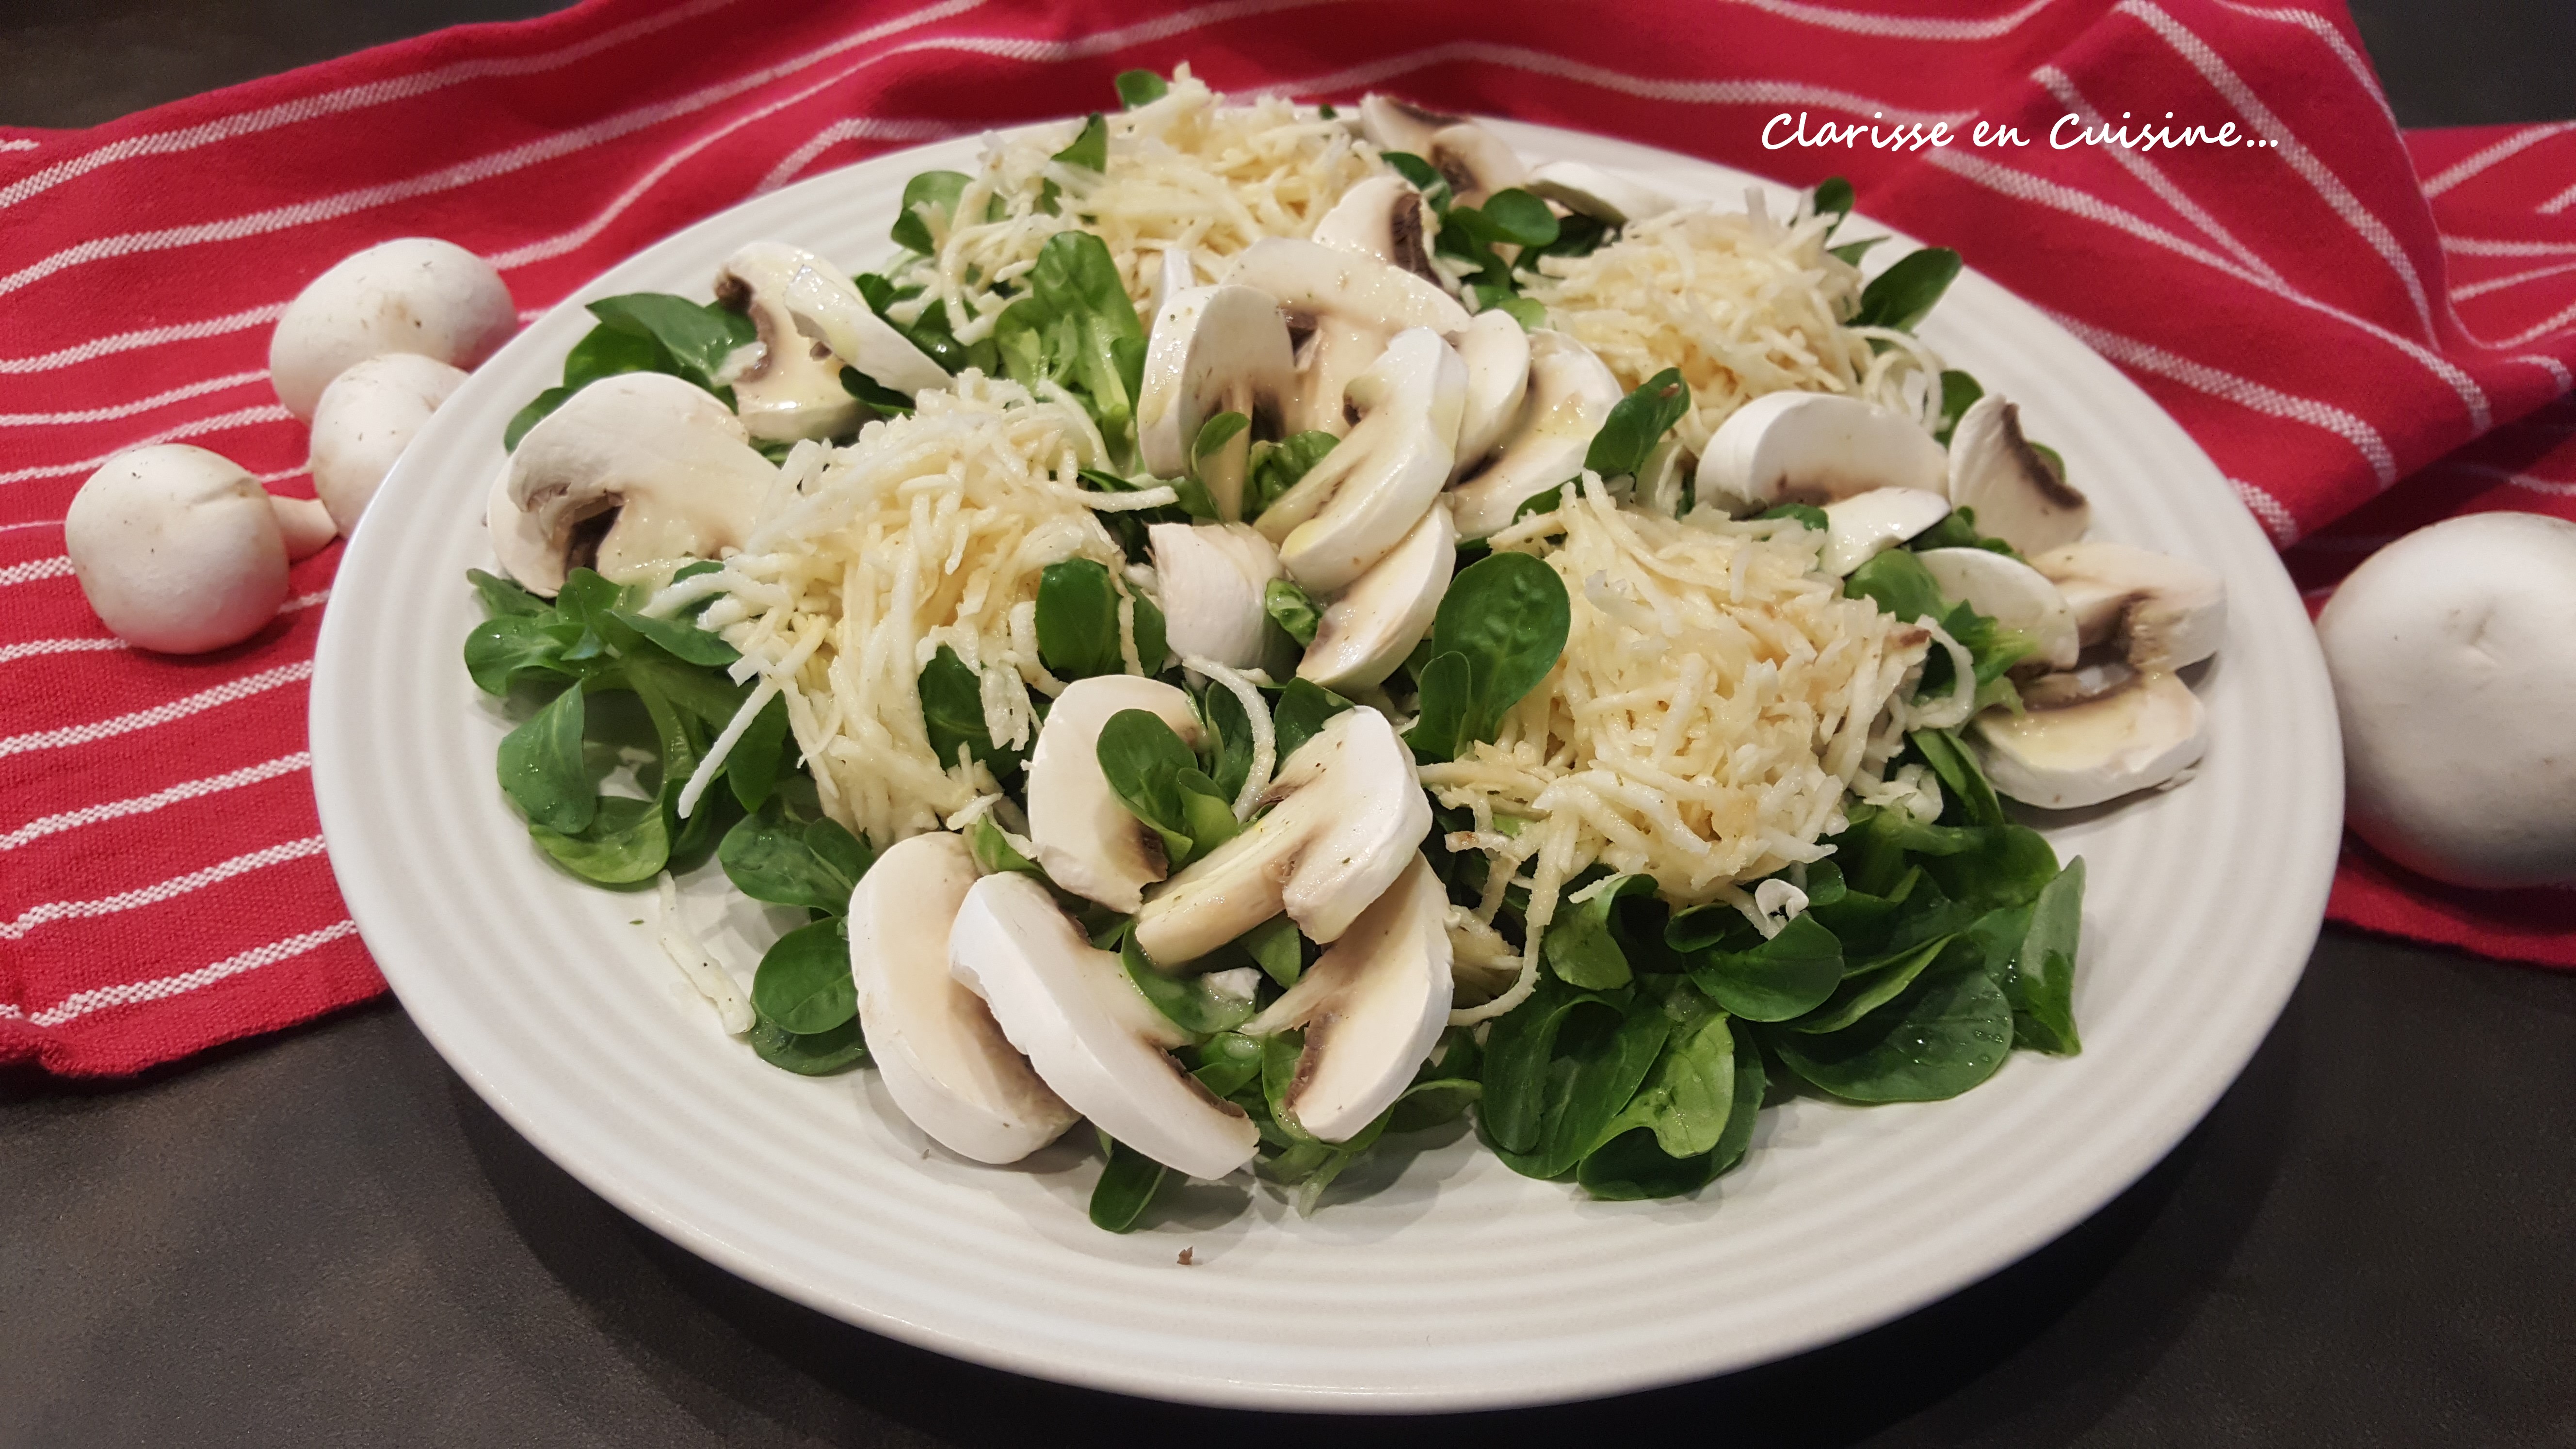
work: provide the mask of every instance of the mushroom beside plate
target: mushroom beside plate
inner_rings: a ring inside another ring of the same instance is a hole
[[[477,615],[463,571],[492,563],[480,521],[507,417],[547,384],[588,323],[581,299],[645,289],[704,296],[718,267],[748,242],[781,240],[855,266],[879,259],[905,180],[922,170],[972,168],[972,138],[889,155],[780,189],[683,231],[609,270],[502,349],[429,421],[371,506],[325,619],[312,692],[314,775],[329,850],[355,920],[412,1017],[465,1080],[546,1154],[623,1210],[730,1271],[844,1320],[981,1364],[1119,1392],[1240,1407],[1370,1411],[1490,1408],[1623,1392],[1743,1368],[1864,1330],[1971,1283],[2074,1226],[2151,1166],[2215,1103],[2272,1024],[2314,942],[2340,832],[2341,768],[2331,698],[2306,614],[2266,540],[2208,459],[2141,391],[2045,316],[1973,272],[1962,275],[1924,332],[1949,360],[2020,403],[2026,426],[2061,450],[2095,508],[2092,535],[2192,558],[2220,572],[2230,597],[2226,644],[2197,681],[2213,740],[2198,778],[2170,794],[2033,820],[2090,871],[2075,1007],[2087,1049],[2069,1060],[2019,1054],[1986,1087],[1948,1103],[1859,1109],[1803,1098],[1766,1111],[1749,1165],[1692,1198],[1654,1203],[1587,1203],[1569,1186],[1518,1178],[1472,1141],[1432,1134],[1352,1170],[1311,1218],[1239,1178],[1186,1189],[1152,1225],[1124,1237],[1093,1230],[1083,1212],[1097,1164],[1081,1128],[1018,1166],[991,1168],[942,1152],[906,1125],[871,1070],[813,1080],[768,1068],[722,1030],[654,945],[648,909],[552,871],[493,784],[493,749],[508,726],[464,677],[456,650]],[[1793,194],[1742,173],[1634,145],[1513,123],[1491,123],[1528,162],[1584,162],[1681,199],[1734,206],[1751,184],[1783,215]],[[721,950],[764,924],[701,877],[687,884],[693,921]]]

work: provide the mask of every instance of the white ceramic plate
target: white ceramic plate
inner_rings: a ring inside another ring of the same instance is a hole
[[[2172,793],[2049,825],[2058,850],[2090,864],[2076,1008],[2087,1050],[2069,1061],[2018,1053],[1991,1083],[1946,1104],[1853,1108],[1803,1100],[1765,1114],[1745,1167],[1689,1200],[1611,1205],[1513,1175],[1467,1138],[1362,1166],[1311,1220],[1244,1184],[1195,1186],[1131,1237],[1096,1232],[1083,1214],[1093,1168],[1062,1144],[1015,1170],[978,1167],[933,1148],[892,1109],[870,1071],[811,1081],[770,1068],[729,1039],[650,941],[650,898],[590,888],[549,866],[496,788],[492,760],[507,723],[471,686],[458,656],[478,612],[462,574],[491,563],[480,522],[508,416],[546,385],[590,319],[568,301],[487,362],[422,432],[352,540],[321,636],[310,720],[315,781],[331,856],[363,936],[414,1019],[462,1077],[556,1162],[637,1219],[746,1278],[874,1331],[1004,1369],[1136,1394],[1243,1407],[1430,1411],[1581,1398],[1710,1375],[1793,1353],[1881,1323],[1993,1272],[2082,1220],[2159,1159],[2218,1099],[2274,1021],[2315,940],[2340,827],[2340,766],[2333,708],[2306,614],[2265,539],[2196,444],[2123,376],[2032,307],[1972,272],[1959,278],[1925,333],[1946,356],[2022,404],[2033,433],[2060,448],[2096,505],[2096,535],[2195,557],[2223,571],[2232,594],[2228,642],[2200,685],[2216,743],[2198,777]],[[594,282],[583,297],[650,289],[703,295],[720,260],[752,239],[789,240],[857,268],[880,261],[903,182],[921,169],[968,165],[973,141],[887,156],[747,202],[644,251]],[[1737,199],[1753,177],[1634,145],[1514,124],[1502,130],[1531,159],[1570,157],[1626,169],[1684,195]]]

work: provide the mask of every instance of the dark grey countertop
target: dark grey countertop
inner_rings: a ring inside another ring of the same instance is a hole
[[[1276,1435],[1282,1421],[1156,1405],[1048,1385],[951,1362],[825,1319],[707,1265],[608,1207],[522,1141],[442,1064],[397,1006],[382,1004],[111,1088],[0,1080],[0,1446],[1017,1444],[1082,1438]],[[1785,1446],[2576,1445],[2576,978],[2328,930],[2286,1015],[2232,1091],[2177,1151],[2108,1209],[1996,1278],[1859,1339],[1730,1378],[1601,1403],[1472,1419],[1339,1422],[1328,1432],[1357,1444],[1573,1438]],[[537,0],[10,0],[0,7],[0,122],[71,125],[449,22],[540,12]],[[2404,120],[2432,124],[2576,117],[2576,8],[2561,0],[2366,4],[2359,18]]]

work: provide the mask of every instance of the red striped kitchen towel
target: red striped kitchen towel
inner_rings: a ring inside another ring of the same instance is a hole
[[[219,450],[288,492],[306,492],[304,431],[276,405],[263,371],[268,327],[304,281],[347,252],[396,235],[442,235],[494,259],[531,315],[618,258],[693,220],[792,179],[931,137],[1100,107],[1117,70],[1190,62],[1215,85],[1341,100],[1384,87],[1439,105],[1613,133],[1804,182],[1846,173],[1876,216],[1954,246],[2124,367],[2194,432],[2310,582],[2325,583],[2378,538],[2462,508],[2576,509],[2576,411],[2565,405],[2576,349],[2576,134],[2565,126],[2401,136],[2339,6],[2214,0],[1636,0],[1612,10],[1558,3],[1100,0],[596,0],[544,21],[453,30],[72,132],[0,132],[0,1056],[72,1075],[119,1074],[322,1013],[381,991],[321,855],[303,744],[310,651],[339,550],[299,564],[290,611],[252,642],[203,659],[154,658],[104,636],[68,575],[59,521],[81,478],[118,448],[178,438]],[[2440,895],[2356,861],[2335,897],[2341,918],[2510,956],[2576,964],[2576,913],[2554,892],[2497,904]],[[2027,146],[1765,148],[1765,125],[1783,113],[1810,122],[2013,126]],[[2263,144],[2147,150],[2049,143],[2107,118],[2165,119]]]

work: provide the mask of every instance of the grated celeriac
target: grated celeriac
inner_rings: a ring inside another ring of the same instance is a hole
[[[1070,127],[993,137],[955,208],[957,218],[983,218],[997,198],[1003,215],[953,227],[937,216],[928,217],[938,251],[903,268],[892,280],[924,291],[888,310],[909,325],[936,300],[961,341],[971,343],[989,334],[994,317],[1012,298],[995,290],[1029,270],[1049,236],[1077,227],[1100,235],[1140,311],[1153,294],[1166,250],[1186,247],[1195,259],[1199,280],[1213,280],[1224,261],[1265,236],[1304,237],[1352,184],[1389,169],[1346,125],[1274,97],[1231,105],[1181,66],[1166,95],[1142,107],[1108,115],[1108,170],[1099,175],[1052,160],[1077,134]],[[1055,189],[1054,212],[1044,208],[1050,182]]]
[[[1701,204],[1631,224],[1618,239],[1583,257],[1545,257],[1526,293],[1549,309],[1552,325],[1591,347],[1630,390],[1666,367],[1678,367],[1691,390],[1692,408],[1675,429],[1681,444],[1696,455],[1725,418],[1754,397],[1794,389],[1855,395],[1925,420],[1930,427],[1937,412],[1940,360],[1907,332],[1844,325],[1860,305],[1861,273],[1826,249],[1829,220],[1803,208],[1786,222],[1768,216],[1760,192],[1748,192],[1746,212],[1729,214]]]
[[[1483,848],[1491,861],[1478,919],[1490,925],[1514,882],[1529,889],[1521,978],[1510,991],[1453,1019],[1480,1020],[1517,1004],[1534,981],[1540,942],[1566,882],[1598,862],[1622,874],[1648,874],[1676,906],[1726,900],[1758,921],[1762,913],[1737,882],[1826,855],[1816,841],[1838,824],[1847,789],[1873,790],[1902,741],[1902,695],[1933,642],[1927,629],[1889,617],[1816,571],[1817,534],[1787,522],[1679,521],[1618,507],[1598,478],[1586,473],[1578,498],[1497,536],[1497,545],[1536,551],[1566,583],[1572,617],[1566,646],[1554,671],[1507,716],[1497,737],[1456,762],[1425,765],[1419,775],[1442,805],[1470,813],[1474,827],[1451,837],[1453,848]]]
[[[1100,562],[1124,591],[1124,556],[1091,505],[1117,499],[1080,489],[1076,473],[1101,459],[1100,439],[1078,402],[1053,391],[1042,395],[968,371],[951,392],[921,393],[916,416],[871,424],[847,447],[819,450],[806,467],[782,469],[779,491],[756,533],[719,571],[680,584],[722,592],[701,618],[743,653],[736,677],[758,674],[781,685],[794,738],[813,771],[825,810],[880,847],[930,829],[999,788],[983,765],[934,755],[923,715],[917,676],[945,645],[979,674],[986,731],[1003,748],[1024,747],[1038,724],[1030,692],[1051,696],[1064,688],[1039,661],[1035,624],[1037,588],[1047,565],[1079,557]],[[1120,607],[1121,650],[1133,660],[1132,595]]]

